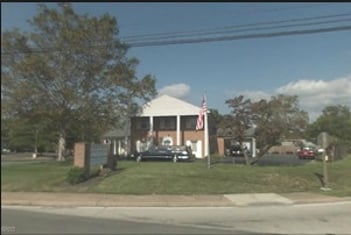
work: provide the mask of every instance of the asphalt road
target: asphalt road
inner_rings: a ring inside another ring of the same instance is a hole
[[[97,218],[78,216],[64,215],[50,214],[39,212],[33,212],[14,209],[2,209],[1,215],[2,217],[2,234],[246,234],[246,233],[234,230],[230,231],[215,229],[202,228],[189,226],[174,225],[157,223],[129,221],[119,219]]]
[[[81,233],[86,234],[192,234],[349,234],[351,230],[351,202],[340,202],[334,203],[287,205],[259,205],[243,207],[32,207],[20,207],[8,206],[2,207],[2,231],[5,235],[5,229],[10,230],[7,234],[15,234],[27,233],[38,234],[42,233],[47,234]]]

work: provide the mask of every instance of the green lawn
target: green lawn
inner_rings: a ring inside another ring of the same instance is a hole
[[[211,169],[207,169],[206,162],[179,163],[165,162],[145,162],[139,163],[121,160],[118,164],[118,170],[108,177],[98,177],[77,185],[70,185],[64,181],[72,164],[53,162],[49,163],[15,164],[2,167],[1,177],[2,191],[80,192],[128,194],[209,194],[267,192],[283,193],[294,192],[320,192],[321,184],[316,174],[322,174],[323,166],[321,162],[313,162],[300,166],[276,166],[272,167],[250,166],[235,164],[214,164]],[[351,155],[341,161],[328,164],[329,180],[332,191],[327,193],[331,195],[346,196],[351,196]]]

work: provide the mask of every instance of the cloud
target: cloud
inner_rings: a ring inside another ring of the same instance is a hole
[[[165,94],[168,95],[178,98],[183,98],[187,96],[190,92],[190,86],[186,84],[182,83],[178,83],[180,84],[174,84],[167,86],[166,86],[158,90],[159,95]]]
[[[268,99],[272,96],[280,94],[293,95],[297,95],[299,99],[300,108],[309,113],[310,121],[314,121],[321,113],[321,112],[326,106],[335,105],[346,105],[350,107],[351,103],[351,73],[350,75],[332,80],[327,81],[314,79],[303,79],[292,82],[268,92],[257,90],[251,90],[231,92],[231,96],[243,95],[247,98],[249,98],[253,101],[257,101],[261,99]]]
[[[310,80],[306,79],[288,83],[287,85],[278,88],[274,91],[277,94],[298,95],[300,103],[301,108],[309,113],[311,120],[315,120],[319,116],[321,112],[326,106],[335,105],[351,105],[351,75],[347,75],[349,76],[328,81],[318,80]]]

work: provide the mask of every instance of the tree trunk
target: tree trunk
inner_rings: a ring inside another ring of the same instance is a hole
[[[250,161],[249,157],[247,153],[247,151],[245,148],[243,152],[246,164],[246,165],[250,165]]]
[[[272,146],[275,146],[273,145],[268,145],[264,146],[262,149],[261,148],[259,153],[255,158],[254,157],[250,163],[252,165],[256,164],[259,159],[265,155]]]
[[[35,130],[34,133],[34,152],[32,157],[35,158],[37,157],[38,153],[38,130]]]
[[[65,147],[65,138],[63,134],[60,134],[58,142],[58,156],[57,161],[65,161],[65,155],[64,157]]]

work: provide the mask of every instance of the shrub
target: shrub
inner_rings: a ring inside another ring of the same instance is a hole
[[[87,173],[84,168],[76,167],[72,167],[69,171],[66,180],[71,184],[77,184],[82,182],[88,179],[88,177]]]

